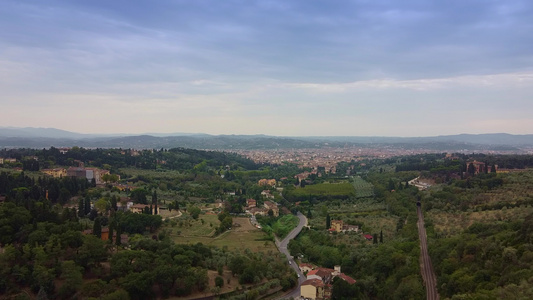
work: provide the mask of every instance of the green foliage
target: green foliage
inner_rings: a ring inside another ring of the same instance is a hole
[[[215,279],[215,286],[219,287],[223,287],[224,283],[224,279],[222,277],[218,276]]]
[[[308,185],[303,188],[288,190],[284,195],[288,200],[294,202],[299,201],[303,201],[313,199],[322,200],[320,201],[331,199],[347,199],[355,196],[354,188],[351,183],[345,182],[340,183],[324,183],[313,185]]]
[[[277,236],[282,239],[299,224],[299,220],[296,216],[292,215],[284,215],[279,217],[265,216],[257,216],[257,220],[261,225],[264,231],[268,234],[274,233]]]
[[[82,269],[76,265],[74,261],[64,261],[61,266],[62,271],[61,272],[61,277],[64,281],[64,282],[59,291],[60,298],[68,299],[79,290],[82,286],[83,282],[82,273]]]

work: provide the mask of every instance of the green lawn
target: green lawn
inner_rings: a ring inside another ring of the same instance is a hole
[[[184,224],[181,228],[177,225],[173,227],[170,226],[166,228],[171,230],[170,236],[173,241],[178,244],[192,244],[201,243],[205,245],[211,245],[222,248],[225,248],[231,251],[249,249],[255,252],[261,251],[276,250],[275,244],[271,241],[265,240],[268,235],[251,225],[248,218],[234,218],[234,224],[238,224],[242,226],[236,226],[231,230],[212,238],[216,227],[220,223],[216,215],[200,215],[199,221],[190,221],[191,227]],[[204,219],[204,224],[201,223],[200,219]],[[213,228],[209,225],[213,222]],[[181,233],[178,235],[178,230]]]

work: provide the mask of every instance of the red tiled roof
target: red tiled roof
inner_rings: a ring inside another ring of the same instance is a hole
[[[317,279],[310,279],[305,281],[304,281],[301,286],[308,285],[310,285],[316,287],[323,287],[324,285],[324,284],[321,280]]]
[[[345,281],[350,284],[352,284],[356,283],[356,280],[347,275],[343,273],[341,273],[337,276],[339,277]]]
[[[300,268],[303,267],[307,267],[311,269],[314,269],[314,266],[308,263],[301,263],[299,264]]]

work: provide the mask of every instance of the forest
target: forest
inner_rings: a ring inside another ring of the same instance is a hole
[[[444,299],[531,299],[533,278],[533,172],[529,168],[532,156],[467,154],[431,154],[339,163],[339,168],[355,171],[352,177],[329,174],[300,181],[293,178],[304,170],[293,164],[259,165],[235,154],[183,149],[154,150],[86,149],[73,147],[65,153],[53,148],[40,150],[22,149],[1,150],[4,157],[17,158],[17,163],[6,163],[0,171],[0,297],[18,299],[160,299],[205,294],[230,299],[255,299],[272,294],[274,299],[296,285],[297,279],[284,258],[274,247],[274,237],[282,238],[298,223],[293,213],[299,211],[307,216],[309,226],[288,244],[290,252],[299,261],[326,268],[341,267],[343,272],[357,280],[353,286],[339,279],[332,282],[331,299],[425,299],[425,288],[420,274],[416,203],[420,202],[425,216],[430,254],[437,278],[439,294]],[[248,199],[257,199],[258,208],[267,200],[262,194],[267,189],[281,208],[279,217],[269,215],[256,217],[263,228],[244,241],[229,228],[240,226],[235,220],[244,216]],[[76,166],[81,162],[86,166],[100,167],[120,176],[119,182],[100,184],[74,177],[53,178],[40,172],[44,168]],[[329,232],[331,220],[340,220],[359,229],[352,232]],[[416,178],[432,183],[428,189],[420,190],[408,182]],[[145,207],[141,213],[133,213],[126,208],[128,202]],[[278,180],[275,187],[258,185],[258,181],[264,178]],[[499,168],[472,169],[472,161]],[[236,242],[254,246],[239,248]],[[226,242],[204,243],[227,238]],[[187,236],[196,232],[202,236]]]

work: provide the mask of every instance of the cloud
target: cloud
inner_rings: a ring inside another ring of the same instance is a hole
[[[290,134],[285,127],[294,133],[320,130],[328,132],[383,134],[415,130],[445,134],[459,126],[495,127],[484,123],[486,114],[498,115],[502,121],[518,116],[525,120],[524,112],[532,110],[533,46],[533,2],[524,0],[479,2],[454,0],[445,2],[401,1],[244,1],[240,0],[222,1],[207,0],[191,1],[41,1],[21,0],[5,2],[0,11],[0,67],[0,104],[10,113],[0,121],[1,125],[23,124],[49,127],[38,114],[77,116],[78,123],[109,120],[115,125],[105,130],[128,132],[150,126],[150,131],[164,131],[169,126],[188,126],[174,131],[218,131],[224,129],[231,133],[254,131],[272,134]],[[422,120],[429,124],[422,128],[408,123]],[[510,123],[519,131],[524,123]],[[26,113],[27,107],[38,107],[33,113]],[[79,106],[88,111],[86,115],[79,114]],[[462,119],[472,119],[481,123],[468,123]],[[481,112],[469,116],[468,110]],[[87,130],[81,125],[72,130]]]
[[[298,89],[311,90],[315,92],[332,93],[344,92],[352,90],[373,89],[381,90],[390,89],[401,89],[422,91],[447,89],[455,87],[497,88],[505,87],[509,88],[518,87],[531,87],[533,84],[533,73],[512,73],[510,74],[480,75],[478,76],[472,75],[447,78],[428,79],[406,80],[383,79],[379,80],[367,80],[344,83],[326,83],[322,84],[316,83],[291,83],[287,84],[288,87]]]

